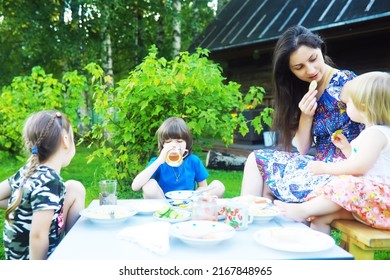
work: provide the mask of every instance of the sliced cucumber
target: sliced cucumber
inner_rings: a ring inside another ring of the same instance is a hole
[[[176,219],[178,215],[178,214],[179,213],[174,210],[172,210],[169,215],[169,218],[172,219]]]
[[[157,211],[157,215],[160,217],[164,217],[165,215],[165,217],[169,216],[169,214],[172,210],[169,206],[165,205],[167,206],[163,206],[160,210]]]

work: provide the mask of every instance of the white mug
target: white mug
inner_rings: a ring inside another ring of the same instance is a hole
[[[240,203],[230,203],[226,205],[225,209],[225,223],[231,226],[236,230],[244,230],[248,229],[248,225],[252,223],[253,221],[253,217],[249,212],[247,205]]]

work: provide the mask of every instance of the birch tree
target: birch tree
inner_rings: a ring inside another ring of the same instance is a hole
[[[178,56],[181,50],[181,1],[179,0],[174,0],[173,5],[174,9],[173,26],[173,38],[172,51],[173,57]]]

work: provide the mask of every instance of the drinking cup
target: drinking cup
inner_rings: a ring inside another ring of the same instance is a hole
[[[100,205],[116,205],[117,203],[117,190],[116,192],[117,185],[117,181],[115,180],[103,180],[99,182],[101,190],[99,197]]]
[[[234,229],[239,231],[248,229],[248,225],[252,223],[253,221],[253,217],[249,212],[248,206],[244,204],[238,203],[231,203],[226,205],[225,210],[225,223],[233,227]]]
[[[171,166],[176,167],[181,165],[183,161],[183,160],[187,154],[183,156],[180,148],[176,147],[173,147],[172,149],[168,151],[166,158],[166,163]],[[186,149],[185,151],[187,151]]]

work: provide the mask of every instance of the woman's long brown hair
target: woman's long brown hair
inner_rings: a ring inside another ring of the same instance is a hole
[[[301,46],[306,46],[315,49],[320,49],[324,58],[325,63],[334,67],[332,60],[326,54],[326,45],[319,35],[313,33],[305,27],[297,25],[292,27],[285,31],[278,41],[275,47],[273,57],[273,67],[272,86],[275,103],[275,111],[273,115],[273,129],[279,132],[280,141],[285,150],[291,150],[292,144],[291,144],[294,134],[297,129],[301,112],[298,106],[299,102],[307,91],[308,83],[300,80],[294,75],[290,69],[289,62],[291,54]]]

